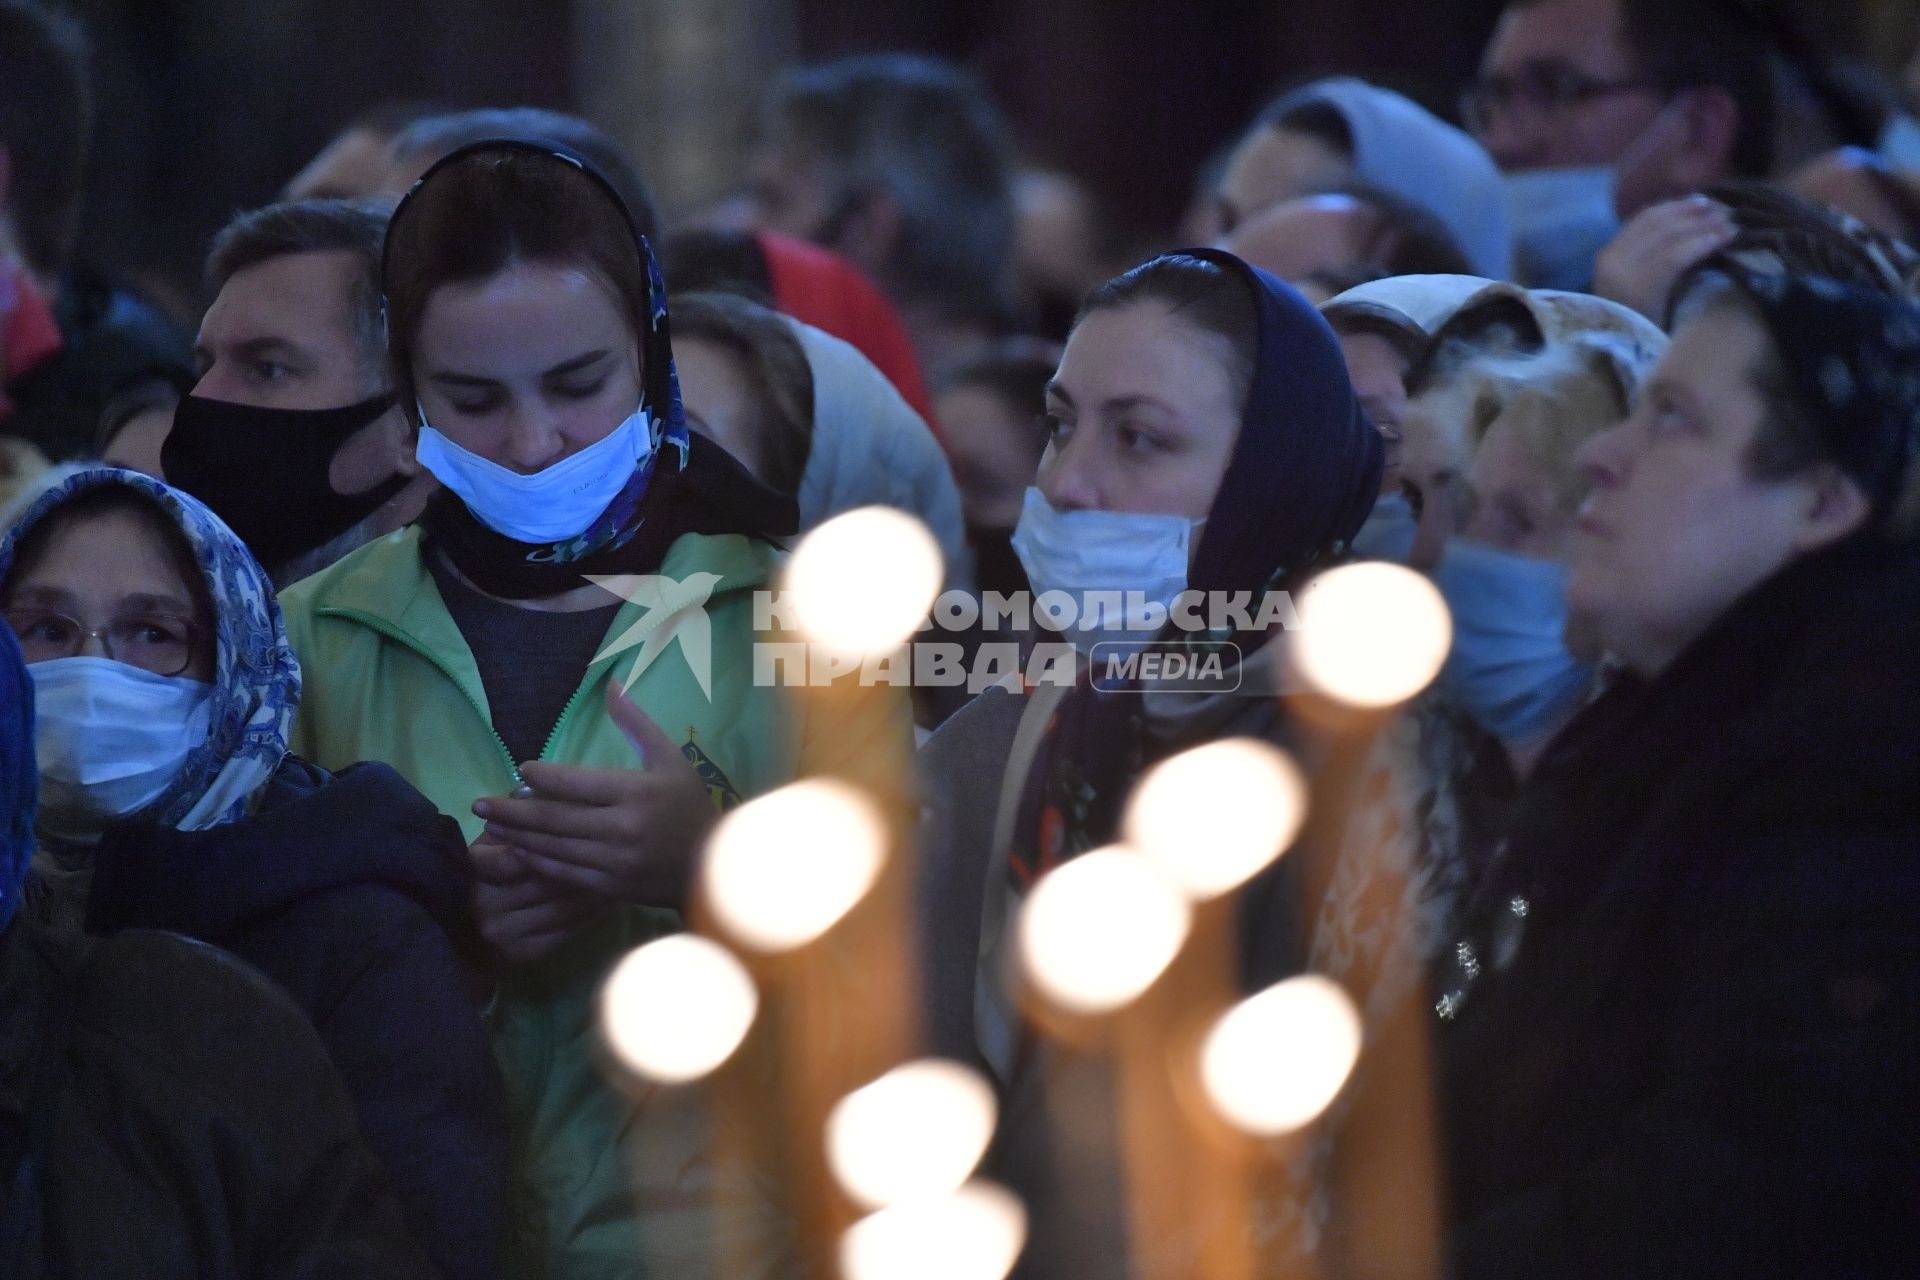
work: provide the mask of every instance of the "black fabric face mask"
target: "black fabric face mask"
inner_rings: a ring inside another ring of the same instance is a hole
[[[343,534],[395,496],[408,480],[398,474],[362,493],[346,495],[335,492],[328,479],[332,460],[346,440],[391,408],[395,397],[385,393],[356,404],[328,410],[295,410],[252,406],[188,395],[180,402],[160,457],[166,480],[205,503],[231,527],[269,572]]]

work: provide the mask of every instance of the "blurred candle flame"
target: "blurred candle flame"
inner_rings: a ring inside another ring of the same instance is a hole
[[[1315,1120],[1336,1097],[1353,1069],[1361,1045],[1361,1023],[1351,1000],[1337,983],[1316,974],[1289,979],[1241,1002],[1219,1019],[1201,1044],[1200,1073],[1207,1095],[1221,1115],[1241,1130],[1259,1136],[1277,1136],[1297,1130]]]
[[[614,970],[601,992],[603,1033],[616,1056],[633,1071],[661,1084],[693,1082],[714,1070],[738,1048],[757,1014],[758,994],[750,975],[736,958],[717,943],[685,933],[663,938],[631,952]]]
[[[875,805],[852,786],[831,780],[814,779],[785,786],[740,806],[718,824],[708,844],[703,870],[705,892],[716,919],[731,939],[755,951],[772,954],[793,950],[820,937],[859,903],[876,881],[886,854],[885,826]]]
[[[841,1239],[840,1260],[844,1280],[1004,1280],[1026,1242],[1027,1216],[1019,1199],[999,1185],[977,1180],[945,1195],[907,1201],[877,1212],[851,1226]]]
[[[841,1099],[828,1118],[826,1138],[830,1165],[844,1190],[864,1207],[875,1210],[906,1201],[950,1194],[965,1186],[988,1148],[998,1116],[993,1090],[978,1072],[956,1062],[927,1059],[903,1065]]]
[[[1058,867],[1040,880],[1025,904],[1019,920],[1019,949],[1024,968],[1038,991],[1052,1004],[1073,1013],[1095,1015],[1119,1011],[1143,994],[1175,958],[1191,927],[1191,907],[1172,879],[1157,864],[1129,850],[1115,847],[1089,852]]]
[[[1301,595],[1298,610],[1300,627],[1292,636],[1292,660],[1299,673],[1323,693],[1341,702],[1367,708],[1385,708],[1411,699],[1434,679],[1446,657],[1452,641],[1452,622],[1444,601],[1432,583],[1414,570],[1382,562],[1361,562],[1337,568],[1311,581]]]
[[[817,526],[800,541],[787,567],[786,582],[795,616],[807,639],[844,658],[887,655],[909,639],[930,609],[941,586],[944,570],[940,548],[924,524],[912,516],[890,507],[872,506],[849,511]]]
[[[1130,799],[1125,821],[1126,842],[1163,867],[1194,900],[1205,901],[1234,889],[1262,871],[1290,845],[1300,830],[1307,806],[1307,785],[1297,766],[1283,751],[1252,738],[1234,738],[1214,742],[1175,755],[1148,771]]]

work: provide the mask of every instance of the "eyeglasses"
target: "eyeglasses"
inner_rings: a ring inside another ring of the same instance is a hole
[[[159,613],[136,614],[114,619],[103,627],[90,627],[68,615],[42,608],[10,607],[4,610],[5,623],[18,639],[24,659],[29,663],[79,656],[90,638],[99,638],[107,657],[159,676],[177,676],[188,669],[207,639],[208,629],[190,619],[176,615]]]
[[[1498,115],[1520,122],[1543,122],[1563,115],[1574,108],[1603,97],[1626,93],[1659,93],[1665,88],[1660,82],[1645,78],[1607,80],[1591,77],[1570,67],[1559,65],[1532,66],[1515,75],[1493,74],[1474,82],[1463,92],[1460,104],[1462,118],[1473,132],[1485,135]]]

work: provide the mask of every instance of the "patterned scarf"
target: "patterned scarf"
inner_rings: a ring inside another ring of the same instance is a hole
[[[108,487],[126,488],[151,501],[179,531],[200,570],[215,612],[216,654],[209,736],[191,753],[178,778],[154,805],[158,825],[184,830],[202,830],[241,818],[287,754],[287,738],[301,690],[301,677],[269,579],[247,548],[213,512],[194,498],[140,473],[100,466],[64,476],[33,502],[0,543],[0,582],[11,571],[20,543],[41,521],[81,494]]]

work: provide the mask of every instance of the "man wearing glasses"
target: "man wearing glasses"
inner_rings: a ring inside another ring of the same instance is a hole
[[[1537,287],[1586,288],[1592,281],[1594,259],[1626,219],[1648,206],[1691,193],[1727,177],[1764,177],[1770,171],[1773,133],[1772,38],[1756,0],[1510,0],[1483,60],[1481,76],[1463,94],[1463,116],[1505,173],[1522,280]],[[1701,205],[1693,218],[1680,217],[1670,232],[1678,240],[1708,239],[1722,232],[1712,206]]]

